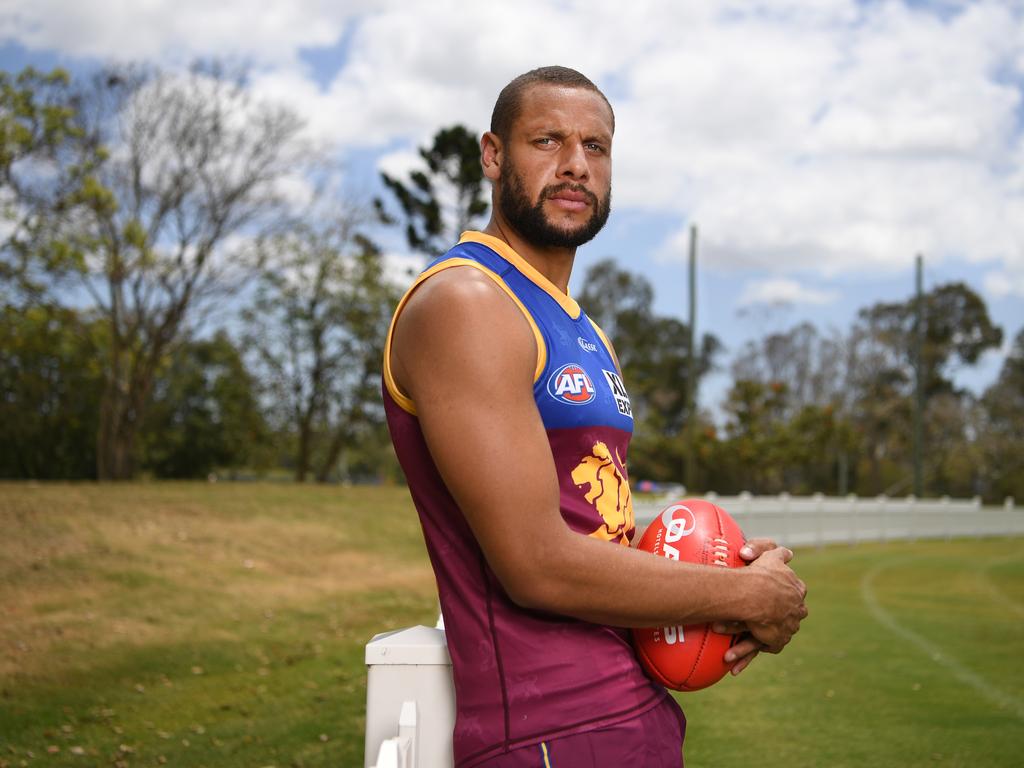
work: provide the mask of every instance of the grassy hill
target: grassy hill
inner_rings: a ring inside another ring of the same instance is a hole
[[[0,485],[0,766],[361,766],[365,690],[364,643],[377,632],[436,620],[434,581],[405,488],[350,488],[277,485],[171,483],[115,485]],[[810,586],[810,618],[785,654],[760,659],[740,677],[680,698],[688,713],[687,767],[741,764],[805,766],[1019,765],[1024,737],[1024,540],[1008,539],[829,548],[800,551],[794,564]]]

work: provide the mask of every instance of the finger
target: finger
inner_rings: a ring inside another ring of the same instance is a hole
[[[719,634],[739,634],[748,630],[746,623],[742,622],[731,621],[729,622],[717,622],[713,624],[712,631]]]
[[[759,651],[756,650],[737,661],[730,670],[733,676],[739,675],[758,655]]]
[[[741,558],[747,561],[752,561],[766,552],[776,548],[777,544],[770,539],[764,538],[754,538],[746,541],[739,553]]]
[[[806,584],[802,580],[798,579],[798,586],[800,590],[801,598],[805,600],[807,593],[807,589]]]
[[[727,664],[731,664],[754,652],[758,651],[764,648],[764,644],[752,637],[749,637],[741,640],[727,650],[723,657],[723,661]]]

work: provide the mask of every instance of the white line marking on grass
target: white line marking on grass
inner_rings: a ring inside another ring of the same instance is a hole
[[[982,586],[993,600],[1019,616],[1024,616],[1024,605],[1007,595],[990,576],[990,571],[997,567],[1021,560],[1024,555],[1014,555],[996,560],[990,562],[978,571],[978,579]]]
[[[1004,709],[1010,710],[1017,718],[1024,720],[1024,702],[1014,696],[998,690],[991,684],[950,656],[924,637],[901,625],[882,607],[874,592],[873,581],[888,565],[879,563],[865,573],[861,580],[861,593],[863,601],[875,620],[884,627],[915,646],[936,663],[945,668],[960,682],[974,689],[986,699]]]

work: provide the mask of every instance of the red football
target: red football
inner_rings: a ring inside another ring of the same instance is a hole
[[[722,509],[707,501],[699,499],[684,499],[668,506],[650,524],[639,541],[638,548],[666,558],[711,566],[739,567],[745,564],[738,554],[745,541],[742,531],[734,520]],[[667,687],[682,691],[694,691],[710,686],[722,678],[729,670],[722,657],[737,636],[714,633],[709,624],[632,629],[635,650],[643,666],[653,678]]]

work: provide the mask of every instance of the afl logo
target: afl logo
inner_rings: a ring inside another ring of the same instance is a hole
[[[590,378],[581,366],[575,363],[571,363],[563,366],[553,373],[549,380],[547,387],[549,394],[557,400],[575,405],[581,405],[591,402],[595,397],[595,389]]]

